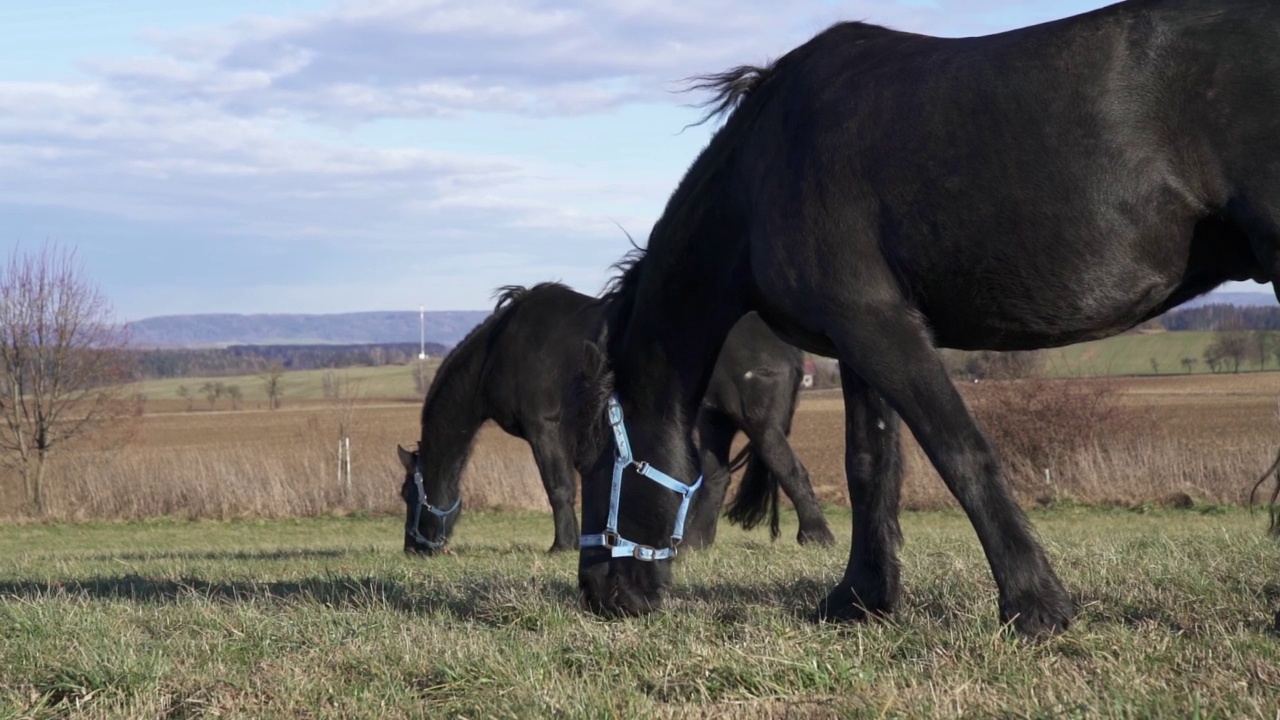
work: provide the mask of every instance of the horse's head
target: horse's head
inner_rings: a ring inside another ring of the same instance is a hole
[[[671,582],[671,558],[679,541],[688,505],[682,498],[690,498],[694,489],[641,461],[680,455],[677,445],[651,424],[641,423],[629,430],[623,425],[622,404],[618,401],[603,334],[596,342],[586,343],[581,372],[570,382],[565,403],[564,431],[574,448],[574,460],[582,479],[582,535],[580,541],[579,586],[584,603],[592,612],[609,617],[640,615],[659,608],[662,590]],[[688,470],[687,462],[681,467],[661,467],[675,471]]]
[[[397,445],[398,456],[405,470],[405,476],[401,489],[401,495],[406,504],[406,516],[404,546],[404,553],[430,556],[444,552],[450,535],[461,513],[461,499],[456,486],[450,488],[443,480],[441,473],[425,470],[421,450],[409,451]]]

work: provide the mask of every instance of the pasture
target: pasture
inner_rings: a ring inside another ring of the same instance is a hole
[[[182,411],[179,405],[154,403],[129,428],[63,456],[49,477],[52,523],[8,517],[0,539],[0,717],[236,716],[339,717],[911,717],[922,716],[1093,717],[1176,716],[1275,718],[1280,705],[1280,640],[1274,628],[1280,605],[1280,548],[1264,536],[1265,516],[1240,509],[1248,488],[1280,444],[1280,373],[1057,381],[1045,386],[983,383],[962,388],[980,415],[996,399],[1102,388],[1123,413],[1107,434],[1055,455],[1048,483],[1038,467],[1014,467],[1010,476],[1081,612],[1077,626],[1061,637],[1035,644],[1003,636],[993,610],[995,590],[975,536],[914,444],[908,439],[903,608],[890,622],[848,627],[811,625],[804,617],[844,568],[850,520],[843,485],[843,404],[837,391],[805,393],[792,436],[840,541],[835,548],[797,548],[794,515],[785,513],[782,541],[724,526],[710,551],[681,555],[667,611],[638,621],[613,623],[591,617],[577,606],[576,555],[545,555],[552,536],[546,501],[526,446],[489,426],[483,430],[462,486],[466,510],[450,556],[428,560],[403,557],[396,444],[415,440],[419,403],[366,397],[294,400],[280,410]],[[348,487],[335,478],[334,447],[340,429],[352,436],[354,478]]]
[[[714,548],[680,557],[667,611],[639,621],[603,622],[576,605],[575,554],[545,555],[550,521],[538,513],[484,513],[467,516],[452,555],[428,560],[402,556],[398,519],[357,517],[288,521],[102,523],[8,527],[0,536],[0,716],[13,717],[693,717],[1275,717],[1280,705],[1280,640],[1271,630],[1280,597],[1276,546],[1261,535],[1259,521],[1238,510],[1128,511],[1064,508],[1033,512],[1033,519],[1081,610],[1077,626],[1062,636],[1037,644],[1004,636],[995,618],[992,582],[972,530],[958,511],[909,512],[904,519],[904,603],[892,621],[849,627],[811,625],[804,617],[843,567],[848,536],[835,548],[802,548],[725,528]],[[832,510],[833,527],[848,528],[848,513]],[[794,533],[795,516],[786,515],[784,538]]]

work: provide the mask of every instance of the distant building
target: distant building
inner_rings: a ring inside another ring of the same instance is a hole
[[[811,359],[805,358],[803,366],[802,388],[809,388],[813,387],[816,370],[816,363]]]

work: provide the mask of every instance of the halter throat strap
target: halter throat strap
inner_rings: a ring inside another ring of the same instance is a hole
[[[607,418],[611,427],[616,451],[612,479],[608,519],[604,533],[583,535],[580,539],[580,548],[601,547],[609,549],[612,558],[629,557],[646,562],[673,558],[677,553],[677,547],[682,540],[685,521],[692,498],[703,482],[702,475],[692,484],[686,484],[658,470],[646,462],[639,462],[634,459],[624,421],[622,408],[615,394],[608,399]],[[661,548],[640,544],[622,537],[618,533],[618,517],[623,471],[632,466],[638,474],[680,495],[681,499],[669,547]]]

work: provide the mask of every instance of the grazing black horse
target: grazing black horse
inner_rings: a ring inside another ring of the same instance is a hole
[[[462,471],[482,422],[492,418],[504,431],[529,442],[553,511],[555,534],[551,551],[577,549],[579,536],[574,509],[578,485],[560,427],[562,391],[577,370],[583,344],[600,321],[603,310],[590,298],[560,284],[546,283],[527,289],[515,286],[504,288],[493,314],[466,337],[442,363],[428,391],[421,415],[421,437],[416,452],[397,447],[406,474],[401,492],[407,506],[405,552],[432,554],[443,549],[461,511],[460,486]],[[692,509],[688,545],[711,545],[731,472],[746,465],[740,490],[727,515],[749,529],[760,522],[770,508],[772,536],[778,536],[777,493],[779,485],[795,503],[799,519],[798,541],[829,544],[835,541],[815,497],[807,473],[787,441],[799,393],[803,353],[780,340],[757,316],[749,315],[739,323],[726,342],[697,418],[702,460],[709,473],[705,494]],[[750,441],[737,457],[730,461],[731,443],[740,429]]]
[[[971,521],[995,577],[1000,618],[1028,635],[1060,631],[1072,622],[1074,606],[1007,486],[995,453],[954,389],[934,348],[1017,350],[1055,346],[1114,335],[1230,280],[1274,280],[1280,256],[1280,4],[1270,0],[1131,0],[1075,17],[984,37],[943,39],[855,23],[836,24],[766,67],[741,67],[701,80],[713,92],[712,113],[729,115],[671,196],[643,254],[616,281],[596,345],[588,345],[583,375],[567,406],[582,428],[576,460],[583,474],[583,536],[579,580],[586,605],[602,615],[639,614],[658,608],[671,563],[643,561],[586,542],[606,531],[615,449],[604,417],[617,397],[634,457],[688,484],[699,474],[688,425],[727,332],[742,314],[755,310],[783,337],[809,351],[839,358],[846,405],[846,471],[853,516],[853,544],[843,578],[817,608],[818,619],[855,619],[891,612],[899,598],[899,417],[904,419]],[[672,534],[681,495],[624,468],[613,537],[664,549]]]

